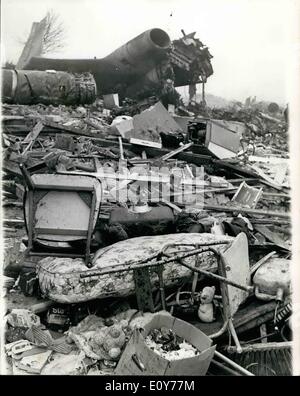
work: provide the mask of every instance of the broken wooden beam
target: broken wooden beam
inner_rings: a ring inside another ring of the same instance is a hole
[[[181,210],[178,206],[163,198],[159,200],[161,201],[159,202],[163,203],[173,209],[175,212],[180,213],[182,212],[182,208]]]
[[[283,342],[273,342],[261,343],[257,343],[246,345],[242,345],[243,352],[261,351],[270,350],[276,349],[277,350],[289,348],[292,348],[292,341],[287,341]],[[228,353],[236,353],[236,350],[237,351],[235,346],[228,346],[226,349]]]
[[[118,137],[119,145],[120,155],[120,159],[123,160],[124,160],[124,151],[123,146],[122,137]]]
[[[93,138],[97,137],[97,134],[91,132],[85,131],[82,129],[76,128],[74,127],[61,124],[51,121],[45,121],[44,124],[45,126],[71,133],[76,135],[85,136]]]
[[[245,169],[238,165],[226,162],[225,160],[221,160],[211,159],[212,163],[232,173],[234,172],[235,173],[239,175],[244,176],[247,178],[252,178],[259,179],[259,181],[263,184],[267,185],[278,190],[280,190],[283,188],[280,186],[278,186],[272,181],[267,180],[256,172],[255,171],[254,169],[252,170]]]
[[[30,133],[23,139],[22,144],[27,144],[27,146],[24,150],[23,153],[27,152],[34,144],[39,135],[42,130],[44,126],[42,122],[40,120],[34,127]]]
[[[19,176],[22,177],[22,173],[19,167],[19,166],[20,165],[15,162],[5,159],[4,159],[2,163],[2,169],[8,173],[9,174],[11,174],[15,176]]]
[[[160,158],[161,161],[165,161],[171,158],[185,150],[186,150],[192,146],[193,144],[193,142],[190,142],[185,145],[181,146],[178,148],[164,155]]]
[[[260,177],[262,182],[266,183],[271,187],[278,190],[282,190],[283,186],[280,185],[276,183],[277,182],[263,172],[259,167],[255,165],[251,165],[251,167]]]
[[[12,226],[19,227],[17,226],[21,227],[25,225],[24,220],[20,219],[3,219],[3,223],[8,226]]]
[[[203,209],[208,210],[216,211],[229,212],[237,212],[244,213],[252,215],[258,215],[270,217],[278,217],[288,219],[290,218],[290,213],[272,211],[268,211],[256,209],[252,209],[239,207],[230,206],[214,205],[210,205],[204,204]]]

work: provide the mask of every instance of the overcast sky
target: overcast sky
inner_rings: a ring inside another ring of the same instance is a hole
[[[229,99],[243,100],[250,95],[255,96],[259,99],[274,101],[284,104],[287,100],[286,83],[287,65],[292,52],[297,48],[296,37],[291,31],[299,17],[296,8],[300,2],[295,0],[85,0],[2,0],[2,59],[16,62],[22,50],[22,46],[19,41],[28,37],[33,21],[40,21],[50,9],[58,14],[65,25],[67,37],[67,44],[63,52],[46,56],[77,58],[95,57],[101,58],[145,30],[156,27],[164,29],[172,39],[181,37],[181,28],[187,33],[196,31],[199,39],[208,46],[213,57],[212,62],[215,74],[208,79],[207,92]]]

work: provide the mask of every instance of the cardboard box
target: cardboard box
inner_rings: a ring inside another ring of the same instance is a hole
[[[115,372],[118,375],[196,375],[198,376],[205,375],[207,371],[214,354],[216,346],[211,346],[213,341],[197,328],[184,321],[167,314],[163,314],[159,313],[154,315],[151,321],[145,325],[144,329],[135,329],[132,336],[125,349],[122,355]],[[145,338],[153,328],[166,327],[172,329],[177,335],[182,337],[188,342],[198,349],[201,353],[194,357],[169,361],[152,350],[145,344]]]

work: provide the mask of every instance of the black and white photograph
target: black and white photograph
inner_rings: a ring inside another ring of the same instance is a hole
[[[101,376],[106,380],[105,390],[114,391],[199,391],[196,376],[300,376],[300,274],[299,267],[300,223],[300,0],[43,0],[1,0],[1,298],[0,302],[1,354],[0,373],[7,376]]]

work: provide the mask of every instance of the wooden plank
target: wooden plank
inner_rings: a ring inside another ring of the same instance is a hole
[[[284,342],[276,342],[258,343],[243,345],[243,352],[262,351],[266,350],[270,350],[277,349],[275,350],[288,349],[286,348],[291,349],[293,345],[293,341],[288,341]],[[228,353],[235,353],[236,351],[236,347],[234,346],[230,346],[226,348],[226,349]]]
[[[267,181],[266,179],[261,177],[262,176],[257,174],[259,173],[254,172],[254,170],[251,171],[247,169],[240,167],[242,166],[235,165],[225,161],[226,160],[221,160],[211,159],[212,163],[213,163],[222,168],[240,175],[243,176],[257,179],[259,177],[260,182],[264,184],[279,190],[283,189],[282,188],[275,185],[273,181],[271,182]]]
[[[289,219],[290,218],[290,214],[289,213],[270,211],[266,211],[257,209],[252,209],[237,207],[232,206],[210,205],[204,204],[203,209],[215,211],[233,212],[237,212],[246,213],[252,215],[261,215],[271,217],[277,217]]]
[[[18,164],[15,162],[5,159],[4,159],[2,163],[2,169],[8,173],[12,174],[15,176],[23,176]]]
[[[261,337],[264,337],[261,339],[261,343],[266,343],[268,342],[267,333],[268,335],[266,325],[264,322],[262,325],[261,323],[260,329],[260,333]]]
[[[130,138],[130,143],[133,145],[137,145],[142,147],[146,147],[161,148],[162,146],[163,145],[159,142],[150,141],[143,139],[145,140],[134,138]]]
[[[26,151],[28,151],[29,147],[32,146],[42,130],[44,126],[42,122],[40,120],[34,127],[30,133],[23,139],[22,144],[30,144],[30,146],[27,146]]]
[[[182,209],[181,209],[176,205],[175,204],[168,201],[162,198],[160,201],[161,202],[168,206],[174,210],[179,213],[182,212]]]
[[[254,301],[242,309],[237,312],[234,319],[235,327],[236,329],[243,326],[247,327],[247,325],[251,322],[255,321],[261,317],[269,313],[274,317],[274,311],[276,306],[276,302],[272,301],[264,303],[256,301]]]
[[[264,192],[263,191],[262,196],[266,198],[269,197],[282,198],[291,199],[291,195],[290,194],[278,193],[267,192]]]
[[[160,160],[165,161],[173,157],[183,151],[188,149],[189,148],[193,145],[193,142],[191,142],[178,148],[161,157]]]
[[[119,145],[120,155],[120,159],[123,160],[124,160],[124,151],[123,146],[122,137],[118,137]]]
[[[1,117],[3,122],[7,121],[18,120],[25,120],[25,117],[24,116],[10,115],[2,115],[2,117]]]
[[[129,143],[123,143],[123,147],[126,149],[141,153],[145,151],[148,157],[159,157],[170,152],[171,151],[165,148],[160,148],[144,146],[133,145]],[[178,159],[197,165],[201,165],[210,163],[212,159],[211,155],[198,154],[186,152],[182,152],[177,155]],[[97,137],[93,137],[92,140],[94,143],[104,147],[118,147],[119,144],[118,141],[110,139],[102,139]]]
[[[23,226],[25,224],[24,221],[25,220],[19,219],[3,219],[3,223],[9,226]]]
[[[246,177],[244,178],[240,178],[230,179],[226,179],[227,182],[232,183],[240,183],[244,181],[247,182],[255,182],[259,181],[259,178],[248,177],[248,178]]]
[[[279,220],[267,218],[263,219],[257,219],[253,218],[252,220],[251,218],[251,223],[254,224],[269,224],[273,225],[276,224],[281,226],[282,225],[290,225],[292,221],[288,220],[281,219]]]
[[[4,201],[2,202],[3,206],[8,206],[23,207],[23,203],[15,200],[12,200],[8,201]]]
[[[56,123],[51,121],[45,121],[44,124],[46,126],[56,129],[71,133],[76,135],[92,137],[92,138],[96,137],[94,133],[85,131],[81,129]]]
[[[90,172],[86,173],[85,172],[69,171],[68,172],[64,171],[58,171],[59,174],[70,175],[93,176],[101,179],[102,178],[121,180],[141,181],[143,182],[170,183],[170,177],[161,175],[154,176],[152,175],[142,175],[130,174],[128,171],[128,174],[112,174],[103,172],[103,169],[94,173]],[[181,182],[182,185],[196,186],[199,187],[199,186],[203,187],[209,183],[205,181],[193,179],[182,179]]]
[[[263,172],[259,167],[255,165],[251,165],[251,167],[262,179],[268,183],[268,185],[278,190],[282,190],[282,186],[278,184],[276,184],[275,180],[270,177]]]

